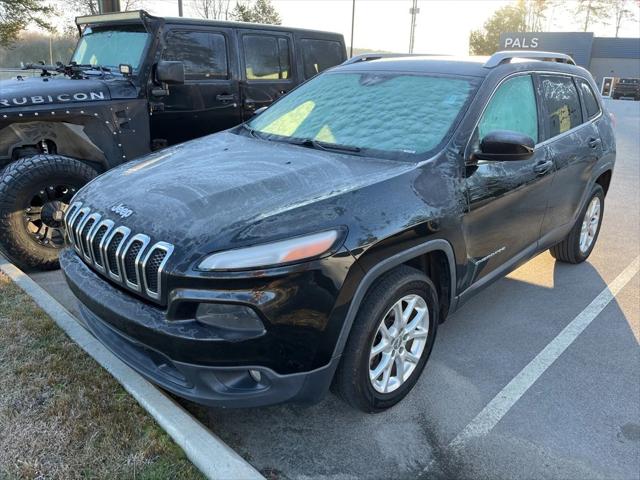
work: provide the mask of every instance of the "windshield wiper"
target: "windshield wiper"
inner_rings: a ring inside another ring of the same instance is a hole
[[[330,151],[334,150],[354,153],[358,153],[362,150],[360,147],[321,141],[313,139],[307,138],[305,139],[292,139],[291,143],[307,147]]]

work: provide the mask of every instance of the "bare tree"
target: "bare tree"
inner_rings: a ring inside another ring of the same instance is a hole
[[[606,0],[578,0],[576,6],[575,14],[578,16],[584,15],[583,32],[587,31],[591,23],[607,23],[604,21],[608,16],[609,2]]]
[[[546,12],[549,7],[553,6],[554,0],[528,0],[523,4],[526,11],[526,22],[528,31],[543,31],[543,26],[546,19]]]
[[[231,0],[194,0],[194,9],[199,16],[206,19],[228,20],[231,12]]]
[[[625,20],[633,20],[635,16],[632,10],[628,8],[628,0],[612,0],[611,5],[613,9],[613,17],[615,25],[615,37],[619,37],[619,31],[622,24]]]
[[[74,13],[83,15],[87,14],[94,15],[99,14],[98,0],[70,0],[67,2],[62,2],[66,5],[70,6]],[[143,7],[143,0],[120,0],[120,6],[122,11],[126,11],[139,9]]]

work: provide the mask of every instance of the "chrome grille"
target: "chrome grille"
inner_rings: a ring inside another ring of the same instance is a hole
[[[117,225],[111,220],[101,220],[101,214],[91,213],[89,209],[76,202],[68,209],[65,219],[68,239],[85,263],[120,285],[158,301],[162,300],[162,273],[174,247],[166,242],[157,242],[152,244],[149,236],[142,234],[133,234],[129,228]]]

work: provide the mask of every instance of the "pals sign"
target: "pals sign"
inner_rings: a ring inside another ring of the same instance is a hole
[[[538,37],[527,38],[523,37],[506,37],[504,40],[504,48],[513,48],[534,49],[538,47]]]

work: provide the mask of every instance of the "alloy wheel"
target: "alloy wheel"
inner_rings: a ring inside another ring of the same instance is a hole
[[[594,196],[589,204],[582,222],[579,244],[580,251],[584,254],[589,251],[590,248],[593,243],[598,230],[600,220],[601,208],[601,202],[599,196]]]
[[[429,310],[424,298],[415,294],[410,294],[397,301],[384,316],[377,329],[369,354],[369,378],[374,389],[380,393],[390,393],[401,387],[410,377],[418,365],[426,347],[429,333]]]

